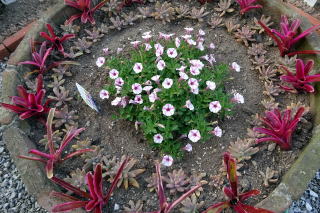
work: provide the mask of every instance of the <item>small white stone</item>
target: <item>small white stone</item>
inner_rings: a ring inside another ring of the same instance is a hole
[[[121,208],[120,207],[119,204],[115,204],[114,206],[114,210],[117,211]]]
[[[306,204],[306,209],[310,212],[313,208],[307,201]]]

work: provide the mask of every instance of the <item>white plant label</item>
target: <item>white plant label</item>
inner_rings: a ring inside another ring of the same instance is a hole
[[[304,2],[306,2],[310,7],[314,7],[314,6],[318,0],[304,0]]]
[[[80,95],[87,105],[91,108],[98,112],[99,112],[98,108],[95,103],[92,97],[89,92],[85,90],[82,86],[77,83],[76,82],[76,86],[80,94]]]

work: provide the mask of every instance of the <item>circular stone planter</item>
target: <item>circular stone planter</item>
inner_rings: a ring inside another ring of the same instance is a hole
[[[257,206],[277,212],[283,212],[290,205],[292,201],[299,198],[316,172],[320,167],[320,160],[319,156],[320,150],[320,108],[316,106],[320,103],[320,96],[317,92],[316,95],[310,95],[311,103],[311,108],[314,118],[314,126],[312,139],[299,156],[299,157],[288,172],[282,177],[282,181],[268,197],[257,205]],[[25,133],[30,131],[30,125],[25,121],[21,121],[12,113],[0,107],[0,123],[4,129],[3,138],[12,157],[30,194],[36,197],[39,204],[44,208],[50,211],[52,206],[62,202],[49,196],[49,194],[55,187],[46,177],[43,166],[33,161],[20,160],[17,156],[27,153],[29,149],[35,148],[35,145],[26,137]],[[30,38],[38,39],[39,32],[44,31],[46,23],[53,23],[60,26],[66,19],[76,11],[71,8],[64,5],[63,0],[59,0],[59,3],[45,12],[43,17],[36,22],[33,27],[20,44],[16,50],[11,56],[6,69],[2,74],[3,82],[1,96],[1,102],[10,103],[9,96],[15,95],[16,91],[16,87],[20,82],[20,78],[19,74],[22,68],[17,62],[28,60],[30,56],[29,42]],[[310,17],[305,16],[291,6],[276,0],[261,0],[260,2],[264,7],[264,13],[278,19],[282,13],[291,17],[299,17],[302,21],[302,30],[306,29],[311,26]],[[314,33],[304,40],[300,47],[303,49],[320,49],[320,39]],[[313,58],[319,68],[320,57],[313,56]],[[82,210],[72,211],[75,212],[85,212]],[[316,84],[316,88],[319,90],[320,86]]]

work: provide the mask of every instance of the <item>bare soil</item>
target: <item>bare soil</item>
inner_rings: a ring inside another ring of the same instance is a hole
[[[194,27],[196,31],[201,28],[206,32],[206,44],[214,43],[217,47],[212,51],[216,57],[217,63],[230,64],[235,61],[241,66],[241,72],[231,71],[231,78],[225,86],[226,91],[230,92],[234,90],[244,95],[245,103],[236,105],[234,109],[234,115],[219,123],[224,132],[221,138],[215,137],[204,143],[193,144],[193,152],[185,154],[183,158],[175,161],[172,167],[162,169],[163,176],[175,169],[183,168],[187,174],[203,172],[207,173],[206,180],[211,181],[209,176],[218,174],[222,164],[222,155],[227,149],[230,143],[236,141],[237,137],[242,138],[247,137],[247,128],[252,128],[250,122],[251,116],[257,113],[262,114],[264,109],[260,102],[264,99],[263,90],[263,82],[259,77],[258,72],[251,70],[251,63],[245,46],[235,41],[234,37],[226,32],[225,28],[211,29],[205,24],[201,24],[187,20],[175,21],[166,25],[149,18],[120,31],[112,31],[92,47],[91,54],[81,56],[75,60],[81,64],[77,66],[72,66],[71,71],[74,77],[68,78],[64,86],[69,90],[74,99],[68,107],[77,111],[79,116],[79,127],[86,127],[85,131],[81,134],[80,138],[91,138],[94,144],[105,148],[106,154],[119,158],[123,155],[127,155],[139,160],[135,168],[145,168],[146,172],[136,178],[140,184],[140,189],[130,187],[127,191],[121,188],[114,193],[112,204],[116,203],[122,206],[130,200],[142,200],[144,204],[144,210],[152,211],[157,209],[158,202],[156,193],[149,191],[145,179],[155,172],[154,161],[162,158],[157,150],[152,150],[144,139],[142,133],[136,130],[133,123],[123,120],[112,119],[112,115],[117,115],[117,108],[111,106],[110,101],[102,101],[99,97],[99,92],[105,84],[108,72],[101,68],[97,68],[95,62],[98,57],[103,55],[102,49],[107,47],[114,51],[119,47],[130,48],[130,41],[141,40],[142,32],[151,31],[155,36],[160,32],[169,33],[174,32],[182,36],[184,27]],[[281,177],[290,167],[299,154],[301,150],[308,141],[311,134],[312,124],[311,115],[306,115],[306,122],[301,122],[293,138],[293,151],[281,151],[277,148],[272,151],[268,151],[268,143],[258,145],[261,150],[248,161],[243,161],[243,167],[239,170],[241,174],[240,181],[240,191],[246,191],[252,189],[258,189],[262,191],[261,195],[250,199],[249,203],[257,203],[267,196],[278,184],[273,184],[269,187],[263,187],[263,179],[259,171],[265,172],[267,166],[279,172],[279,179],[277,183],[281,182]],[[204,190],[198,200],[205,200],[205,207],[225,199],[221,190],[223,184],[218,188],[204,184]],[[76,81],[92,94],[101,109],[100,113],[91,110],[81,99],[75,87]],[[301,102],[308,105],[309,101],[308,95],[303,94],[299,95],[282,94],[276,99],[283,108],[291,103]],[[59,168],[56,172],[63,176],[76,168],[81,168],[83,164],[82,158],[75,158]],[[273,47],[268,47],[268,56],[277,61],[278,51]],[[33,129],[35,133],[30,137],[36,140],[41,139],[42,133],[34,124]],[[252,15],[240,20],[241,24],[251,23]],[[102,15],[97,20],[97,26],[101,25]],[[171,195],[167,194],[171,201],[178,195]],[[90,25],[85,25],[85,29],[92,29]],[[80,37],[85,35],[82,30]],[[239,17],[234,12],[234,18]],[[224,184],[228,183],[225,178]]]

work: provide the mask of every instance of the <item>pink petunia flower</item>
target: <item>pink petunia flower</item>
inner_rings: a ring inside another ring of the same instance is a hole
[[[109,99],[109,92],[107,90],[103,89],[102,89],[99,94],[100,98],[103,99]]]
[[[197,46],[195,47],[201,51],[204,51],[205,49],[203,45],[203,42],[198,42]]]
[[[209,48],[211,49],[215,49],[216,47],[214,43],[210,43]]]
[[[154,134],[153,140],[154,138],[154,143],[161,144],[163,140],[163,136],[160,134],[156,134],[155,136]]]
[[[184,66],[179,67],[181,68],[176,68],[176,70],[181,72],[185,72],[185,69],[188,67]]]
[[[157,83],[159,83],[159,81],[160,75],[156,75],[152,77],[151,80],[152,80]]]
[[[133,68],[133,69],[135,73],[139,73],[142,72],[143,68],[143,65],[140,63],[135,63],[134,67]]]
[[[159,39],[161,39],[170,40],[175,34],[174,33],[168,34],[164,34],[166,33],[159,32]]]
[[[96,61],[96,65],[99,67],[103,66],[105,62],[105,58],[103,57],[98,57]]]
[[[199,29],[198,34],[200,36],[205,36],[206,35],[205,31],[204,31],[201,29]]]
[[[202,58],[209,62],[211,66],[212,65],[213,65],[214,62],[216,62],[214,55],[215,54],[208,54],[210,55],[205,55],[200,58]]]
[[[119,74],[119,73],[116,69],[112,69],[111,71],[110,69],[109,76],[111,79],[115,79],[118,78]]]
[[[172,116],[173,115],[175,111],[175,107],[173,105],[169,104],[165,104],[162,109],[163,114],[168,117]]]
[[[198,80],[194,78],[190,78],[188,81],[188,84],[191,89],[197,89],[199,85],[199,84]]]
[[[196,67],[192,66],[191,66],[189,71],[190,71],[191,74],[195,76],[200,74],[200,69]]]
[[[147,42],[149,42],[152,37],[151,32],[152,31],[147,31],[149,32],[145,32],[142,34],[142,38]]]
[[[170,167],[173,163],[173,158],[169,155],[165,155],[162,160],[161,164],[167,167]]]
[[[233,62],[231,65],[232,69],[236,71],[236,72],[240,72],[241,66],[240,68],[240,64],[239,66],[236,62]]]
[[[116,106],[118,106],[120,103],[122,98],[120,97],[116,97],[111,103],[111,105]]]
[[[187,108],[192,111],[194,110],[194,106],[189,99],[188,101],[187,99],[185,106]]]
[[[152,92],[149,96],[149,100],[152,104],[153,103],[157,100],[158,100],[158,97],[156,92]]]
[[[200,71],[204,66],[204,65],[200,60],[196,59],[192,60],[189,61],[192,66],[198,68]]]
[[[143,102],[142,96],[140,95],[136,95],[134,99],[134,102],[137,104],[142,104]]]
[[[167,54],[169,58],[176,58],[178,54],[175,48],[170,48],[167,50]]]
[[[145,50],[148,51],[151,49],[152,49],[152,47],[149,43],[145,43]]]
[[[181,37],[186,41],[192,38],[192,36],[190,35],[182,35]]]
[[[124,82],[122,78],[120,77],[119,77],[115,79],[115,86],[122,87],[124,84]]]
[[[192,150],[192,145],[188,143],[183,149],[187,151],[187,152],[191,152]]]
[[[135,84],[132,84],[132,89],[133,93],[137,95],[141,93],[142,92],[142,88],[141,84],[137,83],[133,83]]]
[[[166,64],[163,60],[159,60],[157,64],[157,69],[161,71],[165,69],[166,65]]]
[[[188,32],[188,34],[192,33],[192,32],[194,29],[190,27],[185,27],[187,28],[184,28],[187,34]]]
[[[123,50],[123,48],[117,48],[117,55],[119,55]]]
[[[195,129],[191,130],[190,129],[188,136],[189,140],[190,140],[195,143],[196,142],[197,142],[201,139],[201,135],[199,130]]]
[[[221,109],[222,108],[219,101],[212,101],[214,102],[210,102],[209,106],[209,110],[214,113],[218,113]]]
[[[177,36],[175,39],[175,44],[176,48],[179,48],[181,44],[181,42],[179,38]]]
[[[143,88],[144,92],[145,90],[148,94],[150,91],[153,87],[154,86],[144,86]]]
[[[189,39],[188,38],[187,43],[192,46],[196,46],[197,45],[196,41],[193,40],[193,39]]]
[[[140,41],[132,41],[134,42],[130,42],[133,46],[134,48],[138,48],[140,43],[142,42]]]
[[[173,84],[173,80],[169,78],[165,78],[162,84],[163,88],[167,89],[171,88]]]
[[[179,72],[179,77],[180,75],[179,81],[184,80],[188,80],[189,78],[187,74],[183,72]]]
[[[236,103],[243,104],[244,103],[244,99],[243,95],[242,95],[239,93],[235,93],[233,99],[232,97],[232,101]]]
[[[109,48],[103,48],[102,50],[105,56],[107,56],[111,54],[111,52]]]
[[[196,95],[200,94],[199,93],[199,88],[192,88],[191,90],[191,94],[192,93]]]
[[[217,128],[216,126],[212,132],[212,134],[213,134],[218,137],[222,137],[222,130],[218,125]]]

